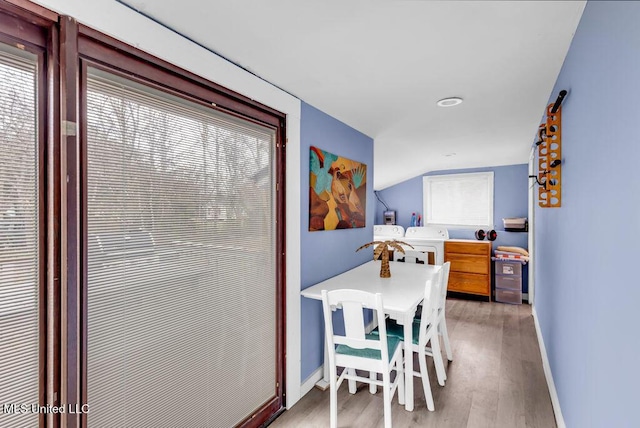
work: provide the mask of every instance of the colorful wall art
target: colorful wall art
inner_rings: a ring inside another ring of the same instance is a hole
[[[310,150],[310,180],[309,231],[357,228],[365,228],[366,208],[366,165],[322,150],[312,146]]]

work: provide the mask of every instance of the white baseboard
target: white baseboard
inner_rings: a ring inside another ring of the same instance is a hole
[[[549,391],[552,404],[554,411],[556,422],[558,428],[566,428],[561,409],[558,396],[550,366],[539,323],[535,306],[533,306],[532,311],[536,331],[540,349],[545,377],[547,381]]]

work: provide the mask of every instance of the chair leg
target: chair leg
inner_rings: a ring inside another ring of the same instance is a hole
[[[383,388],[384,424],[385,428],[392,428],[391,407],[391,390],[390,373],[388,372],[382,374],[383,380]]]
[[[447,330],[446,321],[444,314],[443,314],[441,319],[439,323],[439,329],[441,336],[442,334],[445,349],[448,361],[453,361],[452,351],[451,348]]]
[[[330,428],[337,428],[337,373],[335,365],[334,365],[329,368],[330,384]]]
[[[350,394],[354,394],[357,392],[356,381],[352,379],[348,379],[348,386],[349,392]],[[356,374],[356,370],[352,368],[345,368],[348,372],[347,374],[351,376],[355,376]]]
[[[420,373],[422,381],[427,407],[430,412],[435,410],[433,398],[431,390],[426,361],[426,356],[422,350],[420,350],[419,355],[419,359]]]
[[[377,391],[377,385],[372,382],[369,385],[369,391],[371,394],[375,394]],[[371,371],[369,373],[369,377],[373,382],[373,380],[377,380],[377,372]]]
[[[405,403],[405,387],[404,376],[403,359],[402,355],[396,362],[396,374],[398,393],[397,391],[398,396],[398,400],[399,404],[404,405]]]
[[[439,341],[439,337],[436,331],[430,339],[432,354],[437,375],[437,379],[440,386],[445,386],[446,374],[442,357],[442,354]]]

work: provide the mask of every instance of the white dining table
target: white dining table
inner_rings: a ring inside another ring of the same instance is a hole
[[[381,261],[371,261],[314,285],[301,291],[302,297],[321,300],[321,290],[352,289],[382,294],[383,306],[386,314],[403,326],[405,343],[412,343],[413,335],[412,323],[418,306],[422,301],[424,296],[426,281],[432,278],[442,266],[397,262],[390,262],[391,278],[380,278]],[[413,412],[414,404],[413,377],[413,356],[408,354],[405,360],[405,409]],[[329,375],[325,338],[325,352],[324,375],[324,385],[328,385]]]

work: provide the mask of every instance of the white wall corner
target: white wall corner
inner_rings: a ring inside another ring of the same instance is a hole
[[[301,389],[301,299],[300,293],[301,285],[301,261],[300,257],[301,217],[300,199],[301,195],[300,176],[300,131],[301,103],[297,100],[296,108],[290,108],[287,115],[287,141],[286,178],[287,182],[286,211],[287,224],[286,233],[286,319],[286,367],[285,404],[288,409],[292,406],[307,392]]]
[[[532,308],[532,312],[542,360],[544,373],[546,378],[557,425],[558,428],[566,428],[560,405],[559,399],[555,385],[547,354],[538,319],[535,304]]]
[[[303,396],[310,392],[315,386],[323,377],[324,373],[323,366],[321,366],[313,372],[304,382],[300,388],[301,392],[301,396]],[[287,408],[290,409],[291,407],[287,401]]]

